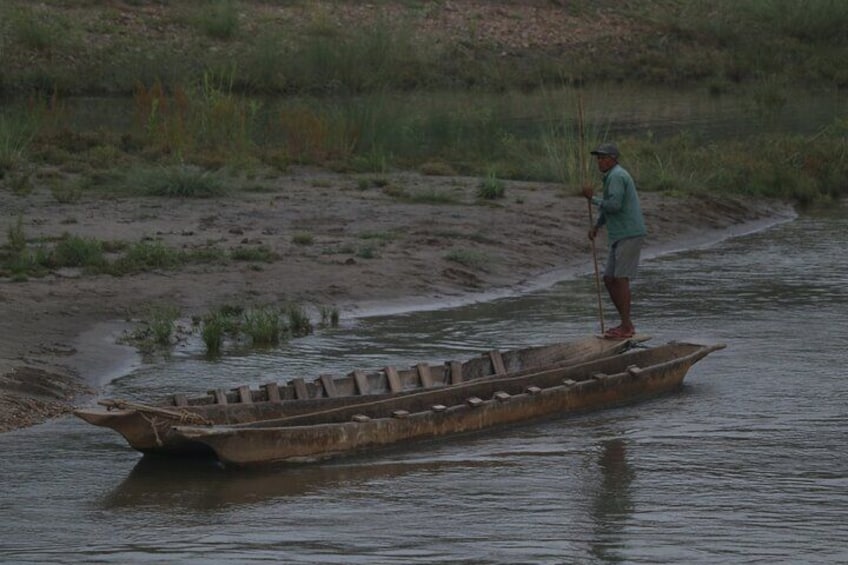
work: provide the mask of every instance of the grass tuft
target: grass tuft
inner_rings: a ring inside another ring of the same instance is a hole
[[[106,263],[103,246],[100,241],[65,234],[60,242],[56,245],[50,258],[51,266],[56,268],[67,267],[85,267],[89,269],[98,271],[102,270]]]
[[[486,271],[490,260],[488,256],[478,251],[465,249],[455,249],[450,251],[445,255],[445,259],[475,270]]]
[[[233,0],[214,0],[208,4],[204,4],[197,17],[197,21],[200,28],[205,34],[214,39],[227,40],[234,38],[238,32],[239,26],[238,4]]]
[[[322,327],[330,327],[334,328],[338,327],[340,315],[337,307],[323,306],[320,309],[321,320],[320,325]]]
[[[277,345],[283,339],[286,330],[277,308],[267,307],[263,308],[256,308],[248,310],[244,313],[240,330],[247,335],[254,346],[270,346]]]
[[[505,185],[502,180],[498,179],[494,171],[490,171],[485,179],[481,180],[478,186],[477,195],[479,197],[488,200],[493,200],[503,198],[505,194]]]
[[[221,175],[214,171],[203,170],[197,167],[185,166],[175,167],[137,167],[128,172],[124,180],[124,187],[127,191],[137,195],[183,198],[209,198],[223,195],[227,192]]]
[[[175,324],[180,315],[179,307],[174,306],[160,306],[153,309],[150,314],[149,328],[154,343],[160,346],[166,346],[170,345],[174,334]]]
[[[293,337],[302,337],[313,333],[313,326],[305,310],[300,305],[289,305],[286,310],[288,318],[288,327]]]

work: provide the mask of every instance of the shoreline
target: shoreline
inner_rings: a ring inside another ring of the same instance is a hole
[[[98,240],[137,241],[151,239],[173,249],[206,249],[211,241],[224,251],[262,244],[279,257],[271,262],[230,262],[219,264],[188,264],[174,271],[154,270],[121,277],[87,274],[67,269],[22,283],[0,278],[0,303],[7,305],[0,326],[0,432],[26,427],[70,411],[76,403],[91,401],[105,383],[133,371],[142,361],[136,349],[115,343],[117,335],[149,316],[152,307],[177,306],[183,320],[206,314],[223,305],[302,304],[311,313],[329,304],[344,318],[361,318],[454,307],[526,294],[593,271],[586,235],[585,198],[564,194],[563,187],[552,183],[508,182],[506,199],[484,204],[476,199],[477,179],[466,177],[431,177],[409,172],[394,173],[389,180],[412,191],[452,191],[457,201],[451,205],[408,202],[377,190],[350,190],[357,177],[302,168],[279,180],[277,193],[249,193],[218,200],[131,199],[93,200],[63,205],[41,190],[22,197],[0,192],[0,209],[14,210],[17,215],[0,216],[0,230],[7,231],[20,216],[28,220],[25,229],[30,240],[56,241],[66,233]],[[788,203],[696,195],[679,197],[650,193],[639,193],[650,229],[644,259],[718,242],[792,219],[796,214]],[[297,235],[310,234],[310,245],[297,244]],[[453,257],[474,259],[467,264]]]
[[[592,267],[580,265],[584,261],[572,260],[569,264],[549,271],[536,274],[505,288],[498,288],[448,299],[432,297],[415,300],[410,297],[393,302],[382,300],[367,301],[354,305],[348,305],[348,317],[358,318],[397,315],[420,311],[430,311],[455,308],[507,298],[517,297],[549,288],[561,282],[592,273]],[[710,247],[726,240],[760,232],[797,218],[797,213],[793,211],[784,215],[779,214],[772,217],[759,219],[739,225],[733,225],[723,229],[692,235],[684,240],[652,245],[643,249],[640,262],[682,252]],[[591,262],[591,258],[587,250],[586,262]],[[604,267],[599,256],[599,268]]]
[[[589,274],[590,270],[579,266],[576,260],[572,264],[532,277],[532,282],[524,281],[507,288],[497,288],[447,299],[439,296],[399,298],[389,302],[377,300],[344,305],[345,319],[359,319],[456,308],[508,298],[514,298],[544,290],[562,282]],[[115,320],[100,322],[94,327],[82,334],[76,343],[77,357],[71,364],[81,375],[90,375],[85,384],[96,388],[100,388],[118,378],[125,377],[145,363],[136,348],[115,343],[124,331],[132,327],[132,323]],[[786,217],[778,216],[699,235],[680,243],[652,247],[644,249],[642,261],[682,252],[709,247],[730,239],[764,231],[782,223],[795,220],[797,215]]]

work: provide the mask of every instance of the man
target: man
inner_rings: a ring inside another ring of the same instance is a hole
[[[594,241],[601,226],[606,226],[609,244],[609,252],[603,276],[604,283],[620,317],[621,324],[606,331],[605,338],[626,338],[635,335],[635,327],[631,319],[631,298],[630,281],[636,274],[642,245],[647,232],[634,181],[628,172],[618,163],[619,152],[615,144],[605,143],[590,153],[597,158],[598,167],[603,176],[603,196],[595,196],[592,188],[588,186],[582,189],[583,195],[599,208],[598,220],[589,230],[589,238]]]

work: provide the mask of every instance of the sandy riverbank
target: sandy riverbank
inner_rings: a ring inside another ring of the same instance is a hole
[[[119,278],[64,270],[22,283],[0,278],[0,344],[0,432],[33,424],[62,413],[102,383],[128,370],[133,353],[113,340],[129,320],[143,318],[154,305],[176,305],[185,316],[208,313],[222,304],[257,305],[295,302],[315,308],[334,306],[346,317],[443,306],[525,292],[592,269],[586,234],[588,219],[586,203],[576,192],[551,183],[506,182],[506,197],[493,203],[476,199],[479,178],[437,177],[408,173],[387,174],[388,186],[363,189],[359,177],[300,168],[274,181],[274,190],[212,200],[114,199],[59,203],[45,189],[22,196],[0,192],[0,229],[4,234],[21,218],[28,241],[49,241],[65,233],[106,241],[136,242],[148,238],[185,251],[213,245],[225,249],[262,245],[273,249],[281,258],[273,263],[230,262],[218,265],[192,265],[176,271],[149,272]],[[642,203],[650,229],[646,256],[696,246],[792,217],[793,212],[787,204],[704,197],[674,197],[642,192]],[[449,195],[438,203],[407,197],[423,194]]]

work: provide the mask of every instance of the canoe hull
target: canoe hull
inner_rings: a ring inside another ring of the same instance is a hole
[[[180,418],[162,417],[132,410],[76,409],[73,414],[88,423],[96,426],[110,428],[121,434],[130,446],[144,453],[169,454],[176,454],[188,456],[208,456],[211,452],[208,447],[197,442],[183,439],[172,434],[171,430],[176,423],[180,422]]]
[[[73,412],[76,416],[93,425],[110,428],[122,435],[131,447],[146,454],[159,454],[175,456],[198,456],[209,455],[209,448],[203,444],[174,434],[174,426],[200,423],[212,425],[236,425],[295,416],[339,408],[366,400],[375,401],[398,398],[417,393],[425,388],[424,379],[418,375],[420,368],[400,371],[399,381],[402,388],[399,392],[390,392],[386,376],[380,372],[370,372],[368,384],[374,392],[366,394],[357,393],[357,387],[352,376],[339,377],[332,386],[337,396],[318,396],[329,393],[319,384],[309,383],[309,393],[317,396],[303,399],[291,398],[293,385],[279,387],[283,398],[274,401],[263,399],[259,390],[245,396],[246,402],[233,402],[233,395],[218,394],[222,404],[209,404],[208,398],[192,399],[197,403],[184,406],[156,405],[147,410],[142,407],[118,408],[120,402],[107,402],[108,408],[82,408]],[[594,337],[579,340],[507,351],[497,357],[502,366],[497,367],[488,354],[462,362],[462,382],[493,378],[506,374],[515,375],[546,368],[580,363],[620,353],[647,339],[641,336],[631,340],[607,340]],[[429,388],[437,389],[451,386],[452,375],[448,363],[428,368]]]
[[[680,346],[677,355],[649,367],[629,366],[616,374],[599,374],[593,370],[604,364],[588,363],[582,369],[574,368],[557,369],[522,378],[500,379],[485,386],[481,384],[466,387],[468,395],[463,402],[450,405],[434,404],[430,409],[412,413],[387,405],[384,417],[370,417],[365,412],[379,415],[380,411],[363,404],[361,414],[348,421],[332,422],[333,414],[325,414],[323,423],[308,424],[308,418],[294,418],[285,423],[262,422],[245,426],[217,427],[176,427],[174,433],[181,437],[208,445],[225,465],[240,467],[277,463],[311,462],[390,446],[477,432],[546,418],[559,417],[634,403],[670,392],[680,387],[690,367],[709,353],[724,346]],[[486,400],[475,393],[494,391]]]

